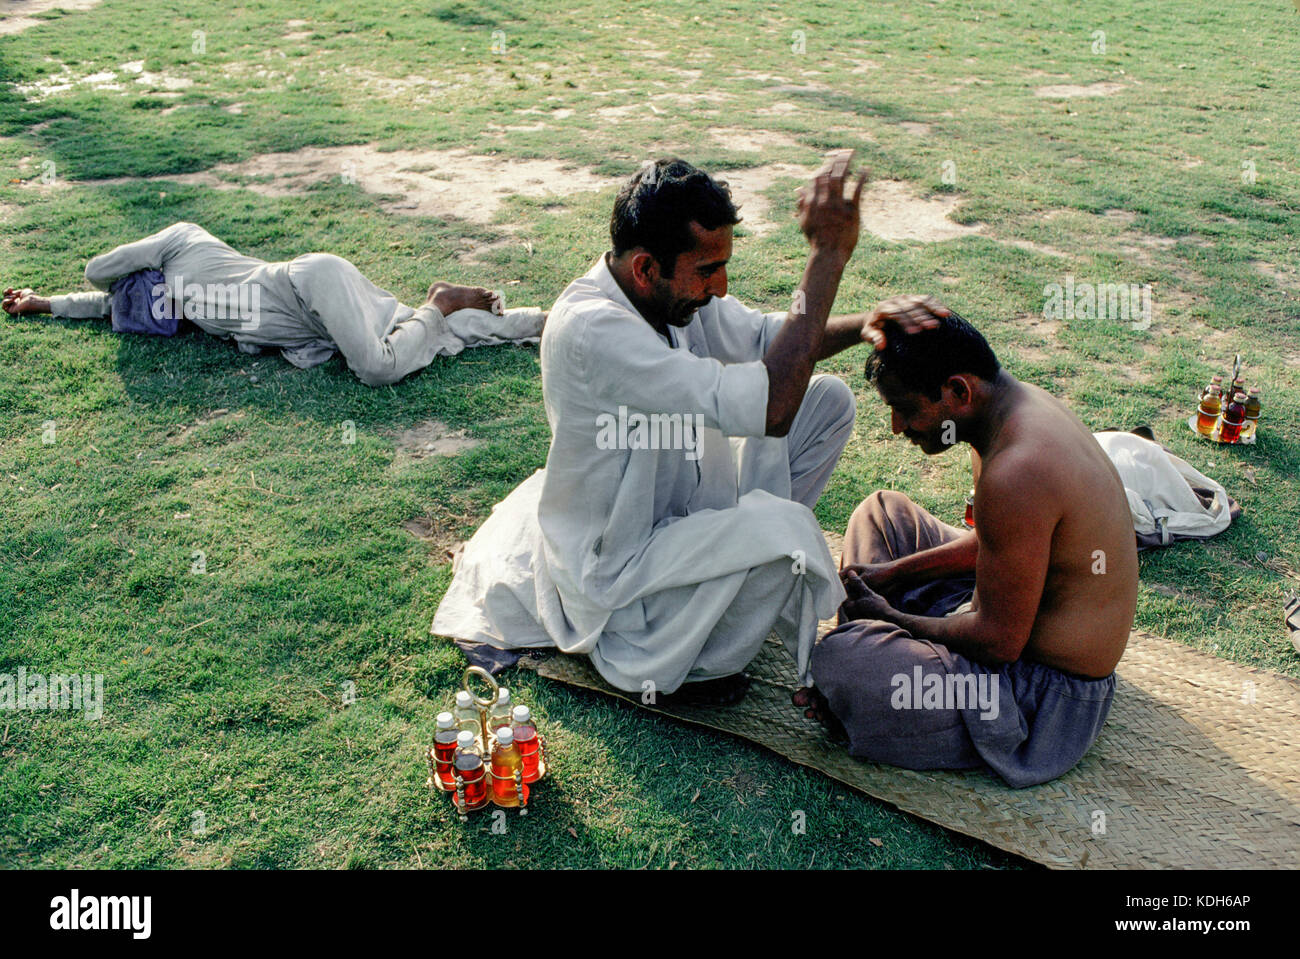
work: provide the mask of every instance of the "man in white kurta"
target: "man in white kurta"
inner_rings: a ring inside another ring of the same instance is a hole
[[[455,355],[467,347],[513,342],[535,342],[545,318],[540,309],[491,310],[492,294],[479,288],[434,284],[429,301],[414,309],[373,284],[351,262],[332,254],[315,253],[276,263],[243,255],[196,224],[179,222],[143,239],[122,245],[89,261],[85,278],[96,290],[42,298],[29,291],[6,291],[4,307],[14,313],[50,312],[57,317],[76,319],[110,318],[112,300],[108,292],[114,281],[143,270],[161,271],[176,313],[212,335],[234,339],[243,352],[255,353],[277,347],[287,361],[301,368],[311,368],[341,351],[349,367],[364,384],[375,386],[391,384],[428,365],[438,355]]]
[[[786,645],[805,683],[818,620],[831,617],[846,596],[813,509],[851,432],[855,406],[851,390],[837,378],[804,374],[794,419],[771,436],[769,386],[774,344],[787,320],[747,308],[731,296],[718,296],[658,328],[632,301],[611,270],[612,254],[606,254],[564,291],[550,312],[541,348],[543,395],[553,437],[546,465],[507,497],[466,545],[432,625],[433,633],[505,648],[554,646],[566,653],[587,655],[604,678],[619,689],[672,693],[684,684],[736,675],[749,663],[773,629]],[[854,194],[850,240],[826,296],[818,279],[822,326],[858,226]],[[652,175],[703,175],[685,163],[663,172]],[[839,348],[860,340],[856,327]]]
[[[550,312],[541,352],[545,404],[553,438],[546,465],[501,503],[464,549],[456,575],[432,625],[435,633],[512,648],[553,645],[568,653],[586,653],[607,681],[621,689],[675,691],[684,681],[728,676],[743,670],[774,628],[804,673],[820,618],[831,618],[845,594],[812,508],[850,434],[855,410],[851,390],[835,377],[817,377],[788,437],[764,437],[768,377],[761,360],[782,319],[746,308],[732,296],[710,302],[670,343],[643,321],[613,279],[603,257],[565,291]],[[667,430],[648,428],[653,414],[691,416],[692,438],[674,449],[632,449],[599,442],[600,425],[627,408],[627,447],[662,439]],[[636,415],[648,422],[638,436]]]

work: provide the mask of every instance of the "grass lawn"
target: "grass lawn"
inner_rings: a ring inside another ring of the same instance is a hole
[[[199,223],[244,252],[276,260],[319,249],[342,255],[410,303],[437,277],[506,288],[511,303],[546,305],[605,248],[613,188],[508,197],[490,216],[443,217],[414,213],[340,174],[287,194],[245,163],[261,154],[350,145],[560,161],[599,177],[626,176],[647,156],[677,153],[710,170],[753,171],[758,188],[735,247],[730,290],[756,307],[784,309],[807,251],[793,220],[794,166],[813,170],[824,150],[843,145],[926,207],[958,201],[950,220],[979,229],[943,242],[893,241],[865,232],[842,285],[836,311],[860,311],[897,292],[934,292],[976,323],[1014,373],[1059,395],[1094,429],[1149,423],[1174,451],[1226,485],[1246,513],[1217,540],[1145,554],[1137,626],[1237,662],[1300,677],[1280,609],[1300,562],[1300,271],[1300,166],[1294,142],[1300,91],[1300,15],[1290,2],[883,2],[695,3],[396,0],[388,4],[107,0],[0,39],[0,285],[79,290],[88,257],[182,219]],[[0,713],[0,867],[715,867],[1022,868],[1022,861],[886,807],[739,740],[698,731],[515,671],[506,680],[541,716],[556,762],[533,815],[494,835],[485,817],[464,828],[426,794],[421,752],[464,664],[457,649],[427,632],[451,574],[443,546],[471,535],[497,501],[544,463],[548,444],[536,349],[505,347],[444,359],[394,388],[367,389],[336,360],[308,372],[197,334],[169,341],[112,335],[105,324],[0,318],[0,673],[102,673],[105,698],[101,720],[53,711]],[[955,522],[971,480],[964,452],[928,459],[890,434],[884,408],[863,380],[864,346],[824,364],[859,393],[856,431],[816,512],[825,529],[842,531],[852,508],[875,488],[897,488]],[[1237,352],[1266,403],[1258,445],[1221,451],[1186,431],[1194,393]],[[1156,313],[1145,330],[1121,320],[1044,319],[1044,286],[1075,282],[1150,284]],[[395,450],[393,434],[432,417],[486,442],[456,457],[414,459]],[[432,531],[422,540],[401,526],[415,518]],[[794,811],[806,812],[806,834],[791,831]]]

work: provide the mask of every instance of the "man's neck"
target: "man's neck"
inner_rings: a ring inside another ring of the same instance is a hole
[[[606,266],[617,285],[645,321],[660,335],[672,341],[672,336],[668,333],[669,325],[666,319],[653,316],[653,310],[636,296],[631,288],[629,279],[614,257],[611,250],[604,254]]]
[[[972,426],[968,442],[984,460],[995,444],[1003,426],[1020,398],[1020,383],[1005,370],[1000,370],[996,379],[989,387],[987,399],[983,403],[979,417]]]

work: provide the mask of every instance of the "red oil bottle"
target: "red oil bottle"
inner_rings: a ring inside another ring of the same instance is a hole
[[[524,783],[536,782],[540,777],[539,761],[542,738],[537,732],[527,706],[516,706],[513,711],[512,737],[521,757]]]
[[[449,712],[442,712],[436,717],[437,727],[433,749],[435,761],[435,774],[444,788],[453,789],[455,785],[454,766],[458,732],[453,715]]]
[[[519,748],[513,741],[513,731],[511,727],[501,727],[496,730],[496,743],[491,754],[491,768],[492,776],[491,799],[496,805],[506,807],[516,807],[521,805],[521,797],[526,804],[529,788],[526,783],[516,789],[515,772],[523,773],[523,762]]]
[[[480,809],[488,804],[489,800],[488,796],[486,770],[477,746],[474,734],[467,729],[459,733],[454,766],[464,785],[464,802],[468,810]]]
[[[1222,425],[1220,431],[1220,441],[1228,443],[1237,443],[1244,422],[1246,398],[1245,394],[1238,392],[1234,396],[1224,411]]]

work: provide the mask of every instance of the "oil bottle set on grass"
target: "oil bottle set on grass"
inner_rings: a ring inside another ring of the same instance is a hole
[[[427,752],[431,788],[451,794],[461,821],[467,821],[468,813],[493,806],[519,809],[522,816],[527,812],[530,788],[547,774],[546,747],[527,706],[513,703],[508,688],[499,686],[487,671],[473,665],[465,671],[462,689],[456,693],[452,710],[438,713],[434,744]],[[492,687],[488,697],[478,697],[469,690],[471,676],[480,676]]]

